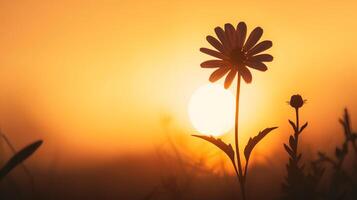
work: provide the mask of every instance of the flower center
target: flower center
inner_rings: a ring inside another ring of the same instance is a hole
[[[231,59],[234,64],[242,64],[244,60],[245,61],[247,58],[246,53],[240,49],[233,49],[230,56]]]

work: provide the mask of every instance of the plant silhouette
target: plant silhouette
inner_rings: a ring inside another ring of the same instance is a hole
[[[207,36],[206,39],[216,50],[205,48],[201,48],[200,51],[216,58],[216,59],[206,61],[200,64],[202,68],[218,68],[213,72],[209,78],[210,82],[215,82],[227,74],[224,83],[224,87],[228,89],[237,75],[236,109],[235,116],[235,152],[233,149],[231,144],[226,144],[221,140],[213,137],[194,135],[215,145],[224,152],[225,152],[232,162],[234,168],[239,181],[243,200],[247,199],[245,186],[250,155],[255,145],[269,133],[277,127],[268,128],[259,133],[256,137],[250,138],[244,150],[245,160],[245,168],[243,169],[239,148],[238,120],[239,116],[239,102],[241,82],[242,77],[246,83],[252,83],[252,75],[249,68],[252,68],[261,71],[266,71],[267,67],[263,62],[271,62],[274,58],[268,54],[259,54],[272,47],[272,41],[266,40],[258,43],[263,33],[263,29],[261,27],[257,27],[252,31],[246,40],[247,30],[247,25],[243,22],[239,22],[236,29],[231,23],[225,24],[224,29],[220,27],[215,27],[215,32],[219,40],[218,40],[212,36]]]
[[[203,172],[208,173],[207,169],[204,169],[201,165],[201,163],[196,163],[192,161],[191,155],[184,153],[188,151],[184,146],[180,146],[176,141],[175,134],[177,138],[177,130],[173,129],[172,124],[173,119],[170,115],[166,115],[161,118],[161,123],[165,140],[163,144],[156,149],[156,153],[160,161],[161,161],[160,166],[161,170],[164,171],[168,170],[168,173],[160,176],[160,183],[151,189],[150,192],[145,195],[143,199],[158,199],[166,197],[170,199],[177,200],[184,199],[188,198],[185,195],[189,193],[192,189],[192,183],[198,174]],[[207,159],[205,157],[200,157],[201,162]],[[173,162],[175,162],[174,167],[172,165]]]
[[[16,167],[21,164],[28,158],[41,146],[43,142],[42,140],[38,140],[38,141],[32,143],[22,149],[10,158],[0,170],[0,181],[9,173]]]
[[[287,176],[285,181],[282,186],[283,192],[282,200],[283,199],[299,200],[306,199],[317,199],[316,187],[323,173],[323,169],[319,168],[316,164],[312,164],[312,173],[305,175],[304,169],[305,167],[301,162],[302,154],[298,152],[299,140],[299,136],[308,125],[307,122],[300,126],[299,111],[301,109],[305,102],[301,96],[301,95],[292,95],[289,103],[292,108],[294,108],[296,117],[295,123],[290,119],[289,122],[295,134],[289,136],[289,143],[284,145],[285,150],[289,156],[289,161],[286,166],[287,170]]]
[[[339,121],[343,128],[344,132],[344,139],[343,143],[339,146],[335,148],[335,158],[331,158],[331,157],[322,152],[318,152],[319,157],[315,162],[321,165],[326,163],[332,166],[332,175],[330,184],[327,190],[324,195],[325,199],[357,199],[357,190],[356,192],[357,184],[357,179],[356,175],[357,171],[357,150],[356,145],[357,133],[353,132],[350,121],[350,117],[347,109],[345,108],[343,118],[339,120]],[[350,174],[345,170],[343,166],[346,161],[348,155],[350,151],[350,146],[352,147],[354,155],[352,171],[355,174]]]

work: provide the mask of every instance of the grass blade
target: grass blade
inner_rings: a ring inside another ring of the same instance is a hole
[[[41,140],[39,140],[27,146],[18,152],[6,163],[4,167],[1,168],[0,173],[0,180],[1,180],[11,171],[17,166],[27,159],[29,157],[42,145],[43,141]]]

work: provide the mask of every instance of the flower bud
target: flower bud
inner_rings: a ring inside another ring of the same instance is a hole
[[[303,106],[304,102],[304,101],[301,96],[301,95],[298,94],[296,95],[291,96],[290,103],[289,101],[290,105],[291,106],[296,109],[298,109]]]

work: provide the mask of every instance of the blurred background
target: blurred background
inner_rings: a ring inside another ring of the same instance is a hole
[[[248,139],[266,127],[279,126],[277,130],[258,145],[252,157],[250,178],[248,183],[267,191],[273,197],[279,189],[285,173],[286,156],[282,144],[287,141],[291,131],[287,119],[294,119],[294,111],[286,104],[292,94],[300,93],[308,101],[302,109],[301,120],[310,122],[301,142],[304,159],[313,158],[318,150],[333,152],[330,146],[336,144],[343,136],[337,120],[346,106],[352,115],[352,125],[357,123],[357,79],[356,43],[357,27],[356,17],[357,1],[325,1],[319,0],[291,2],[285,1],[153,1],[106,0],[102,1],[0,1],[0,129],[11,141],[15,147],[20,148],[40,137],[45,143],[27,163],[35,179],[37,194],[46,199],[113,199],[144,199],[160,193],[166,187],[165,195],[190,194],[183,199],[200,199],[209,193],[211,198],[238,198],[237,183],[227,158],[213,146],[190,136],[199,133],[193,128],[188,115],[188,106],[191,96],[197,88],[208,83],[208,78],[212,70],[200,69],[200,63],[209,57],[199,52],[199,48],[209,46],[205,39],[206,35],[214,35],[214,28],[228,22],[236,25],[240,21],[246,21],[249,32],[258,25],[264,28],[263,39],[272,40],[274,45],[270,52],[275,58],[265,73],[253,71],[253,83],[242,87],[240,122],[240,141],[244,146]],[[12,173],[11,181],[3,182],[0,191],[11,196],[31,194],[27,181],[19,169]],[[1,161],[8,159],[11,153],[5,143],[1,143]],[[233,142],[233,130],[221,136],[224,141]],[[250,192],[253,197],[266,194]],[[229,89],[234,93],[235,87]]]

